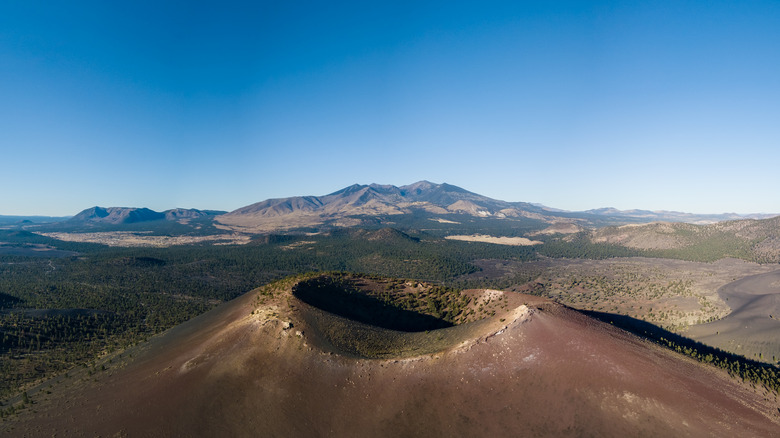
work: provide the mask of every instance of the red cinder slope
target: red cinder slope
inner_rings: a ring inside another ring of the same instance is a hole
[[[1,424],[6,434],[24,436],[231,436],[355,437],[444,436],[777,436],[780,426],[776,401],[765,401],[760,391],[744,386],[719,370],[706,367],[557,304],[534,297],[507,293],[508,308],[490,319],[461,329],[450,345],[436,353],[403,358],[373,359],[347,356],[334,351],[320,334],[328,320],[290,294],[290,282],[265,295],[255,291],[158,337],[138,351],[122,369],[109,368],[97,381],[55,390],[50,401],[42,401],[19,419]]]

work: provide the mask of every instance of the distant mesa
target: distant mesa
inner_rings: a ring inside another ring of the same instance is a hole
[[[134,208],[114,207],[104,208],[96,206],[85,210],[79,213],[68,221],[71,223],[92,223],[115,224],[126,224],[164,219],[165,215],[146,208]]]
[[[208,216],[215,216],[225,212],[208,210],[184,209],[179,208],[168,210],[164,212],[157,212],[147,208],[109,207],[107,208],[96,206],[82,211],[67,221],[65,223],[74,224],[108,224],[113,225],[128,224],[164,220],[169,220],[196,219]]]

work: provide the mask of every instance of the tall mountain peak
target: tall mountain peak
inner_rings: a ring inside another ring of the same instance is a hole
[[[528,204],[519,203],[515,204],[494,200],[446,183],[439,184],[424,180],[412,184],[399,187],[392,185],[372,184],[368,185],[354,184],[326,195],[288,198],[283,199],[262,201],[218,217],[218,221],[225,225],[232,226],[246,230],[267,231],[315,226],[330,222],[355,224],[367,217],[378,217],[411,213],[415,211],[423,211],[429,214],[471,214],[483,217],[498,214],[506,215],[503,211]],[[522,216],[519,212],[513,212],[512,217]]]

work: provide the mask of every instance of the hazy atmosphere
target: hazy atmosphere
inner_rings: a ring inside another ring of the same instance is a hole
[[[780,171],[780,3],[772,1],[724,2],[416,2],[74,2],[60,3],[25,1],[0,4],[0,215],[72,215],[92,205],[145,207],[161,210],[177,207],[230,210],[268,198],[325,194],[355,183],[409,184],[422,179],[450,183],[499,200],[536,202],[570,211],[607,207],[695,212],[780,213]]]

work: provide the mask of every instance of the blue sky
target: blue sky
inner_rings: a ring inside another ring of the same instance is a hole
[[[71,215],[91,206],[143,206],[158,210],[176,207],[230,210],[268,198],[326,194],[354,183],[408,184],[422,179],[453,184],[500,200],[536,202],[571,211],[607,207],[696,212],[780,213],[780,7],[777,1],[530,2],[144,2],[54,2],[10,1],[0,4],[0,214]]]

